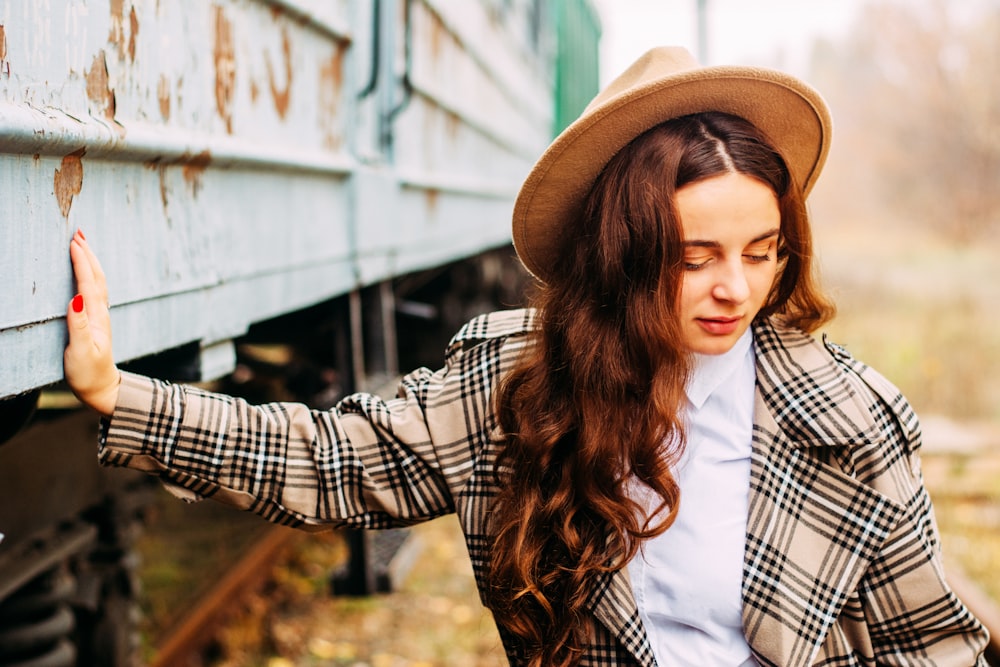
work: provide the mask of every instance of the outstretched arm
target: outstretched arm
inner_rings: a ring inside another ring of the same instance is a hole
[[[111,415],[117,402],[120,380],[120,374],[113,360],[110,316],[106,280],[97,257],[90,248],[83,234],[78,230],[70,242],[70,254],[78,291],[68,305],[67,312],[68,344],[64,352],[64,376],[72,391],[82,402],[105,416]]]

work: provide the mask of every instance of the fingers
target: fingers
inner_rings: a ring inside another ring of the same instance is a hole
[[[70,245],[70,253],[75,277],[78,284],[88,283],[94,281],[94,273],[92,268],[90,255],[85,248],[86,241],[79,230],[72,237]]]
[[[93,277],[96,287],[100,292],[97,296],[103,297],[105,304],[107,301],[107,285],[105,275],[98,259],[96,255],[91,248],[82,233],[78,230],[76,234],[79,238],[81,242],[80,244],[84,251],[87,259],[89,263],[90,271]]]
[[[66,381],[76,396],[85,404],[107,416],[112,414],[117,401],[120,374],[114,363],[110,347],[110,339],[106,339],[102,336],[96,337],[87,312],[86,300],[82,294],[76,294],[67,306],[67,326],[70,340],[64,351],[64,372]]]
[[[70,344],[92,344],[93,342],[89,326],[89,322],[85,306],[84,298],[82,294],[76,294],[70,302],[67,309],[67,323],[70,340]]]
[[[70,254],[79,291],[86,298],[93,303],[108,304],[108,299],[106,279],[99,260],[80,231],[77,231],[72,238],[70,246]]]
[[[97,256],[90,247],[82,233],[77,230],[72,239],[70,245],[70,254],[78,292],[86,302],[88,313],[92,323],[104,330],[110,330],[109,303],[106,279]]]
[[[107,306],[107,292],[105,278],[99,262],[81,233],[77,232],[71,241],[70,251],[78,292],[69,302],[66,313],[69,341],[64,353],[64,365],[65,377],[71,389],[84,403],[106,415],[113,411],[117,397],[120,375],[114,363],[111,347],[110,315]]]

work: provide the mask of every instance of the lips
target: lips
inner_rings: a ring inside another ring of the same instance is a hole
[[[739,324],[742,320],[742,317],[735,317],[697,318],[696,320],[701,327],[710,334],[717,335],[728,335],[734,333],[738,328]]]

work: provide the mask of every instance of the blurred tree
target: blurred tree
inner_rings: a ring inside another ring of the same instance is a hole
[[[969,242],[995,233],[1000,227],[1000,0],[970,0],[960,3],[947,0],[874,0],[864,7],[855,26],[843,43],[820,43],[813,52],[814,78],[830,100],[834,114],[840,165],[845,173],[838,174],[837,188],[848,188],[855,206],[878,206],[878,214],[891,215],[910,223],[930,224],[956,241]]]

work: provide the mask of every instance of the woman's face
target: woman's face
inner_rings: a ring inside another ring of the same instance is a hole
[[[680,305],[684,341],[692,352],[704,354],[720,354],[729,350],[747,329],[765,302],[776,276],[780,215],[777,198],[771,188],[759,180],[742,174],[729,173],[685,185],[676,192],[676,205],[682,225],[685,259]]]

